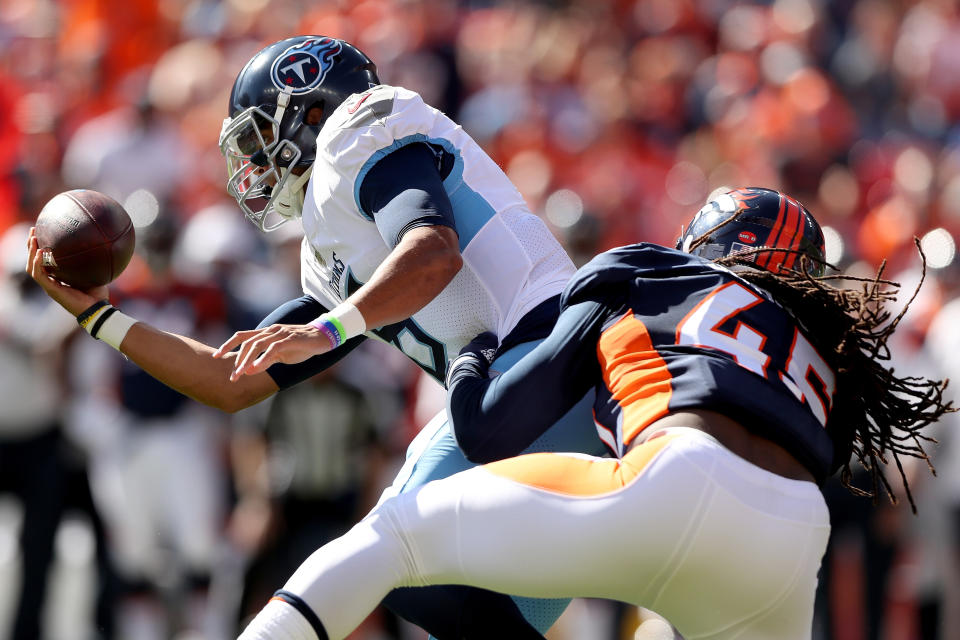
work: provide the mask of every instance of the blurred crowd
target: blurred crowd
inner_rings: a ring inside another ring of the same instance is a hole
[[[22,583],[5,638],[38,640],[45,617],[42,608],[57,522],[71,509],[83,513],[97,541],[98,594],[91,602],[90,627],[71,637],[132,640],[227,639],[314,547],[345,529],[373,504],[414,433],[442,402],[442,391],[395,352],[372,345],[337,368],[259,407],[229,417],[206,409],[158,385],[114,352],[76,335],[76,326],[23,275],[26,230],[49,198],[68,188],[95,188],[123,202],[137,226],[138,254],[111,291],[125,310],[162,328],[218,343],[299,293],[297,229],[260,235],[225,193],[226,175],[217,140],[235,73],[263,45],[296,34],[315,33],[347,39],[376,61],[382,81],[412,89],[462,124],[500,165],[580,264],[606,248],[642,240],[672,244],[681,226],[718,187],[744,185],[778,188],[800,199],[825,226],[829,261],[848,274],[872,276],[886,259],[884,277],[903,283],[901,305],[925,275],[890,358],[895,367],[959,380],[960,265],[955,258],[960,212],[960,8],[953,0],[459,0],[4,0],[0,8],[0,487],[22,501]],[[816,639],[829,640],[960,638],[960,447],[952,419],[937,426],[936,480],[923,468],[908,467],[920,511],[854,497],[828,485],[835,529],[818,597]],[[606,603],[578,602],[551,638],[628,638],[631,613]],[[380,610],[356,638],[422,637]]]

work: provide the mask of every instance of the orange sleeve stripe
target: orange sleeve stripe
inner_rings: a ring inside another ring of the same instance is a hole
[[[648,425],[668,412],[670,399],[672,395],[672,377],[666,363],[653,346],[652,339],[646,327],[630,310],[619,320],[602,334],[597,346],[598,356],[605,383],[623,412],[623,443],[627,444]]]
[[[596,497],[622,490],[641,475],[655,457],[674,439],[681,435],[675,434],[655,438],[636,447],[621,460],[599,458],[575,454],[549,453],[534,453],[483,465],[483,469],[493,474],[527,486],[558,494],[575,497]]]

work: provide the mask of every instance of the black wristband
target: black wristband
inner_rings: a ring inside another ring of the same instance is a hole
[[[98,310],[110,304],[104,300],[98,300],[80,314],[78,315],[76,319],[79,325],[85,328],[85,324]]]
[[[103,312],[97,319],[90,331],[90,335],[95,339],[98,339],[98,335],[99,331],[107,319],[114,313],[118,311],[116,307],[111,307]]]
[[[294,607],[309,623],[317,635],[319,640],[328,640],[329,637],[322,623],[317,615],[301,597],[291,592],[282,589],[275,592],[271,599],[275,599],[280,600]]]

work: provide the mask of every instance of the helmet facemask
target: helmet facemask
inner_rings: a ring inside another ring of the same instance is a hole
[[[224,120],[219,142],[220,150],[226,161],[228,174],[227,190],[235,199],[246,217],[260,229],[267,232],[277,229],[289,219],[300,217],[305,194],[305,188],[312,166],[298,176],[293,170],[303,153],[294,142],[279,138],[280,124],[285,108],[283,97],[289,97],[281,93],[276,116],[272,116],[259,107],[249,107],[234,117]]]
[[[317,137],[327,118],[350,96],[380,84],[374,63],[362,52],[343,40],[317,35],[302,35],[278,41],[260,50],[240,71],[231,90],[228,112],[231,116],[224,123],[220,138],[220,149],[228,168],[228,191],[237,201],[247,218],[264,231],[275,229],[288,220],[301,215],[307,184],[316,156]]]

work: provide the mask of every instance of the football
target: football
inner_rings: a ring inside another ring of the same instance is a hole
[[[110,283],[122,272],[131,259],[135,244],[135,230],[129,215],[117,201],[97,191],[78,189],[57,194],[43,207],[37,219],[35,232],[42,255],[43,264],[48,273],[59,280],[78,289],[87,290]]]

